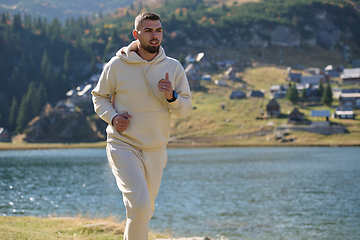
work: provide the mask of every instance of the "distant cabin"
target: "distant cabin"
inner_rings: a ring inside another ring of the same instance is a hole
[[[230,99],[242,99],[246,98],[246,94],[242,91],[233,91],[230,96]]]
[[[289,72],[288,74],[287,81],[296,82],[296,83],[300,83],[300,82],[302,75],[301,73],[293,73]]]
[[[340,97],[339,98],[339,105],[343,107],[350,107],[359,109],[360,107],[360,93],[341,93]]]
[[[275,99],[271,99],[267,105],[266,108],[266,115],[269,117],[279,117],[281,113],[280,110],[280,106]]]
[[[250,91],[247,96],[250,97],[257,97],[262,98],[264,97],[264,93],[260,91],[254,90],[252,91]]]
[[[312,76],[302,76],[300,82],[303,85],[309,84],[310,85],[317,85],[321,82],[319,81],[324,81],[325,79],[323,75],[316,75]]]
[[[320,121],[315,122],[313,121],[311,125],[317,127],[325,127],[330,125],[329,118],[331,115],[329,110],[311,110],[311,117],[313,118],[320,119]],[[325,120],[326,121],[321,121],[321,120]]]
[[[303,115],[305,115],[299,111],[298,108],[294,108],[292,112],[289,114],[288,118],[288,122],[291,123],[302,123],[303,119]]]
[[[344,69],[342,74],[340,76],[342,79],[344,85],[349,84],[359,84],[360,82],[360,68],[347,68],[349,69]]]
[[[355,117],[355,115],[353,109],[349,108],[343,108],[345,109],[337,108],[333,116],[334,118],[345,119],[354,119]]]

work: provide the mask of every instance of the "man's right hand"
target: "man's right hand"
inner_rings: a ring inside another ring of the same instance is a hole
[[[133,117],[127,113],[122,113],[124,114],[119,114],[114,117],[112,121],[113,126],[119,131],[122,132],[126,130],[130,122],[129,118]]]

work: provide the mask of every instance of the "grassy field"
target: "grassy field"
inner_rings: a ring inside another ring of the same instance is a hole
[[[304,103],[294,104],[284,99],[277,100],[281,107],[281,118],[258,119],[261,111],[266,112],[266,106],[270,99],[270,94],[269,89],[271,85],[280,84],[289,84],[286,81],[287,73],[285,69],[274,66],[266,66],[264,67],[250,68],[239,74],[242,80],[246,82],[246,89],[242,82],[227,81],[227,86],[223,87],[218,86],[211,82],[202,81],[203,88],[202,91],[193,92],[193,104],[194,108],[190,116],[186,120],[173,117],[172,128],[172,133],[173,137],[170,146],[175,146],[178,144],[201,146],[209,145],[226,146],[284,146],[289,145],[293,146],[304,145],[310,146],[347,145],[360,145],[360,110],[354,111],[357,115],[355,119],[330,119],[330,123],[345,126],[349,133],[328,135],[294,131],[289,133],[295,141],[291,142],[278,142],[275,138],[275,131],[278,126],[282,126],[287,124],[287,115],[296,107],[304,114],[304,118],[311,121],[323,121],[324,119],[311,118],[310,115],[311,110],[330,110],[331,114],[335,111],[335,107],[321,106],[308,106]],[[245,92],[253,90],[263,90],[265,93],[265,98],[250,98],[238,100],[228,98],[233,90],[241,90]],[[338,100],[334,99],[333,106],[338,105]]]
[[[75,239],[79,240],[92,239],[102,240],[123,239],[123,234],[125,225],[123,222],[119,223],[117,218],[96,219],[92,219],[80,217],[70,218],[48,218],[26,217],[0,217],[0,239],[4,240],[45,239]],[[149,239],[164,238],[167,236],[161,234],[151,233],[149,235]]]

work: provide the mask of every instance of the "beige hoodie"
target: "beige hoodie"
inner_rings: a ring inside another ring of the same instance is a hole
[[[132,51],[136,45],[136,40],[128,46],[121,48],[116,54],[105,66],[96,87],[92,90],[94,108],[99,117],[109,124],[106,130],[108,135],[108,142],[118,141],[122,141],[142,150],[150,151],[165,148],[170,136],[170,111],[179,117],[186,117],[190,114],[191,108],[191,95],[184,69],[178,61],[165,55],[163,48],[161,47],[156,57],[150,62],[142,59],[136,52]],[[172,103],[167,102],[164,93],[159,91],[158,86],[160,79],[165,78],[165,73],[169,73],[169,78],[175,91],[178,91],[178,99]],[[120,133],[112,126],[112,119],[119,113],[127,113],[133,116],[128,127],[124,132]],[[114,106],[111,104],[111,96],[114,96]]]

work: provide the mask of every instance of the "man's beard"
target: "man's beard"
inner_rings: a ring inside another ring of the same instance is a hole
[[[156,46],[147,45],[140,43],[142,48],[149,53],[157,53],[159,51],[160,45]]]

